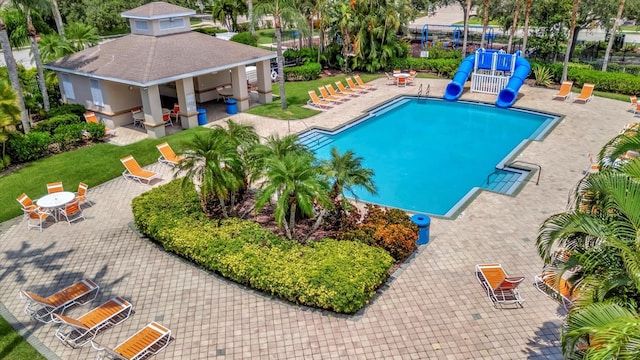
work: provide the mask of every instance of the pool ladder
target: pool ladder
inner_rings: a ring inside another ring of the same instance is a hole
[[[426,102],[426,100],[429,96],[430,90],[430,84],[427,84],[426,90],[424,92],[424,98],[423,95],[423,84],[420,84],[418,91],[418,100],[422,102]]]

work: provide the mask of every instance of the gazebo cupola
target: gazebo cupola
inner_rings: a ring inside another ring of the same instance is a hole
[[[152,2],[126,12],[121,13],[121,17],[129,19],[130,26],[132,34],[155,36],[160,36],[191,31],[190,22],[190,17],[197,13],[193,10],[163,2]]]

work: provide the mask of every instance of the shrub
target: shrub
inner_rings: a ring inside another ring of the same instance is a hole
[[[227,32],[227,30],[214,27],[200,27],[202,28],[193,29],[193,31],[199,32],[207,35],[214,36],[218,33],[222,33]]]
[[[17,132],[11,132],[7,145],[7,152],[12,160],[18,163],[32,161],[43,157],[48,154],[49,145],[52,143],[51,135],[47,132],[31,131],[25,135]]]
[[[233,36],[230,40],[235,42],[252,46],[257,47],[257,37],[253,36],[248,32],[242,32]]]
[[[84,132],[85,124],[79,123],[75,123],[77,124],[63,125],[55,129],[54,134],[52,138],[54,142],[59,144],[60,150],[64,150],[68,149],[69,145],[76,144],[82,141]]]
[[[353,313],[366,304],[386,278],[393,259],[384,251],[361,243],[328,239],[303,245],[280,237],[256,223],[238,219],[230,219],[214,222],[207,219],[201,211],[197,194],[194,189],[183,190],[180,179],[154,189],[133,200],[132,207],[137,228],[160,243],[166,250],[174,252],[192,261],[205,269],[216,272],[232,280],[286,300],[296,303],[344,313]]]
[[[439,76],[444,76],[452,78],[460,65],[461,61],[461,58],[442,59],[420,58],[406,58],[404,59],[394,59],[391,64],[393,69],[403,69],[426,70],[435,73]]]
[[[551,84],[552,77],[550,69],[548,67],[540,65],[536,65],[533,69],[534,77],[535,75],[536,84],[540,86],[549,87]]]
[[[58,106],[51,109],[47,114],[47,118],[57,117],[58,115],[73,114],[77,115],[80,119],[87,110],[83,105],[77,104],[63,104]]]
[[[408,257],[411,253],[417,249],[418,229],[407,214],[401,210],[395,209],[386,210],[376,205],[367,204],[366,209],[366,213],[360,224],[356,225],[347,225],[341,230],[337,231],[335,235],[338,239],[343,240],[360,241],[364,243],[382,248],[389,252],[392,257],[397,261],[402,261]],[[351,216],[360,216],[357,212],[348,215]],[[344,221],[345,224],[352,224],[354,221]]]
[[[105,125],[100,123],[96,124],[97,123],[86,123],[84,128],[86,132],[85,135],[88,134],[91,141],[98,141],[103,139],[105,136],[106,132]]]
[[[286,80],[289,81],[297,80],[306,81],[312,80],[318,78],[322,70],[321,64],[317,63],[309,63],[301,66],[291,67],[287,67],[283,69]]]
[[[58,127],[66,125],[83,123],[84,122],[81,117],[73,113],[63,114],[54,116],[46,120],[41,121],[36,124],[33,128],[34,131],[48,132],[53,135]]]

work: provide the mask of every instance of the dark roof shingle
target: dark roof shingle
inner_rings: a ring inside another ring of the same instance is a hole
[[[276,53],[250,46],[220,39],[196,32],[186,32],[156,37],[131,34],[67,56],[46,65],[45,67],[53,70],[78,74],[132,84],[154,85],[189,77],[232,68],[240,64],[250,64],[258,61],[276,58]]]

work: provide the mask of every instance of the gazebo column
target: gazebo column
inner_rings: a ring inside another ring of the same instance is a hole
[[[245,66],[240,66],[231,69],[231,78],[233,90],[233,98],[237,100],[238,111],[242,111],[249,109],[249,100],[247,88],[247,78],[246,73]]]
[[[256,67],[257,77],[258,81],[257,86],[258,98],[258,102],[264,104],[272,102],[272,84],[270,70],[270,61],[267,60],[256,63]]]
[[[197,115],[198,115],[194,89],[193,78],[190,77],[176,81],[176,88],[180,112],[181,125],[184,130],[198,126],[198,122]]]
[[[151,138],[158,138],[166,136],[165,128],[165,124],[163,120],[162,107],[160,99],[159,87],[155,84],[154,86],[144,87],[140,89],[145,118],[144,124],[148,135]]]

